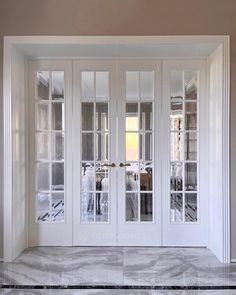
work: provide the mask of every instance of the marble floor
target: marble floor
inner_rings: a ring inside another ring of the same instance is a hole
[[[236,294],[236,264],[222,264],[218,260],[210,251],[204,248],[170,248],[128,247],[36,247],[25,250],[13,263],[0,263],[0,294],[59,294],[71,295],[78,294],[84,295],[93,294],[115,295],[158,294],[163,295],[176,294],[180,295],[219,294]],[[160,286],[178,288],[182,286],[213,287],[216,289],[212,290],[114,290],[101,290],[102,286],[106,286],[107,288],[117,286],[142,286],[147,287]],[[59,286],[64,286],[64,288],[76,287],[76,289],[54,290],[49,289],[45,290],[41,290],[33,289],[34,285]],[[98,290],[80,290],[81,285],[97,286]],[[221,286],[235,288],[235,290],[216,290],[217,286]],[[15,289],[20,285],[27,285],[30,289]]]

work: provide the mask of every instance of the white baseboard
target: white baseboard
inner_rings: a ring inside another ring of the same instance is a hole
[[[231,259],[231,263],[236,263],[236,258],[232,258],[234,259]]]

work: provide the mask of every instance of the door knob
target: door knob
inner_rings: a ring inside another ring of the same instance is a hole
[[[131,166],[131,164],[129,163],[124,164],[126,163],[120,163],[119,165],[120,167]]]
[[[108,167],[112,167],[112,168],[116,167],[116,164],[114,163],[110,163],[112,164],[103,164],[103,166]]]

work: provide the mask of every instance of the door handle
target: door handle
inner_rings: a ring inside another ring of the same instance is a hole
[[[116,167],[116,164],[114,163],[110,163],[112,164],[103,164],[103,166],[108,167],[112,167],[112,168]]]
[[[121,168],[127,166],[131,166],[131,164],[129,163],[124,164],[126,163],[120,163],[119,165]]]

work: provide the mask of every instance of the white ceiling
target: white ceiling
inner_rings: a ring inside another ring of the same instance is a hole
[[[207,57],[216,49],[219,44],[217,43],[197,43],[193,44],[151,44],[145,45],[141,44],[137,45],[127,45],[116,44],[112,45],[108,44],[98,45],[70,44],[66,45],[55,44],[17,44],[16,47],[20,49],[26,57],[67,57],[80,58],[93,57],[98,58],[115,57],[119,58],[132,57],[164,58],[167,57]]]

